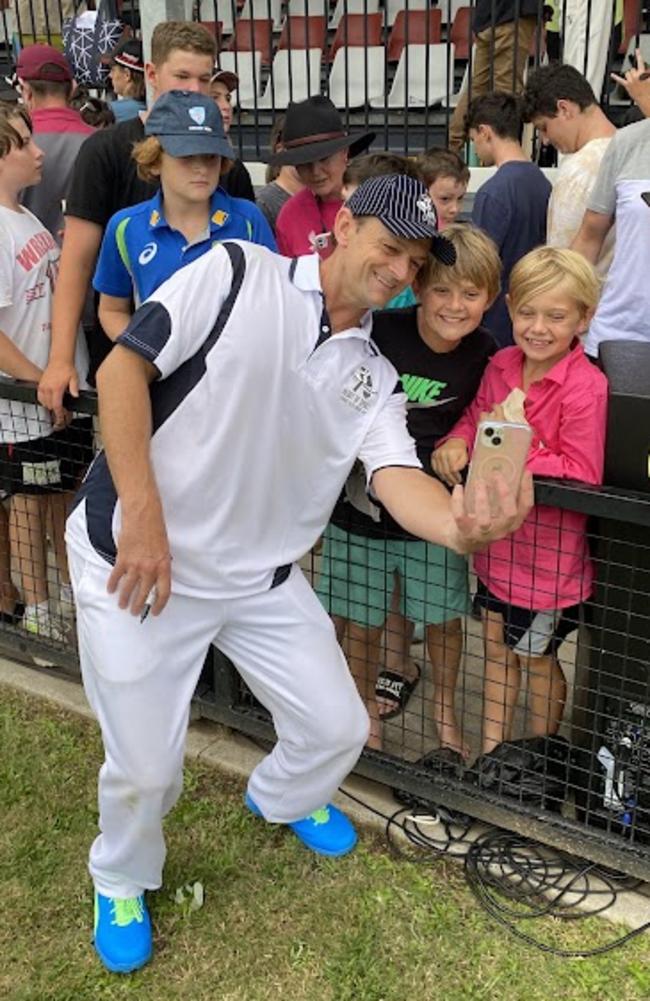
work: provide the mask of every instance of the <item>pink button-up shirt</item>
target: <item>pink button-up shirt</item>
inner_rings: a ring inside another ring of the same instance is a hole
[[[332,233],[335,219],[343,203],[342,200],[324,202],[316,197],[307,187],[294,195],[282,206],[276,222],[276,237],[279,252],[284,256],[295,257],[313,252],[315,248],[313,242],[314,238],[325,233]],[[319,253],[321,257],[328,256],[334,246],[331,238],[325,253]]]
[[[474,556],[474,567],[479,578],[495,596],[512,605],[539,610],[557,609],[576,604],[589,596],[594,578],[587,547],[585,515],[538,504],[518,531]],[[582,346],[578,342],[539,382],[532,383],[526,394],[525,415],[534,432],[526,468],[533,474],[597,484],[602,483],[607,402],[607,379],[585,356]],[[480,415],[504,401],[514,387],[522,388],[523,353],[519,347],[509,347],[496,352],[485,371],[476,398],[447,437],[463,437],[471,452]]]

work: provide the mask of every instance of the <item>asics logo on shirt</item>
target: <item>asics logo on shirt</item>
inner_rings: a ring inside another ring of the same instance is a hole
[[[149,242],[143,249],[138,258],[139,265],[146,265],[155,257],[159,246],[154,242]]]
[[[408,409],[440,406],[453,401],[457,397],[451,397],[439,399],[440,393],[447,387],[448,383],[415,375],[403,374],[400,379],[403,389],[407,396],[409,402]]]

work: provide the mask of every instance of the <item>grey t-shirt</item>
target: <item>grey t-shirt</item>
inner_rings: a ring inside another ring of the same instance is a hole
[[[256,192],[256,202],[259,207],[267,219],[274,233],[275,231],[277,217],[282,207],[292,195],[274,181],[263,187]]]
[[[640,195],[650,190],[650,118],[622,129],[613,137],[604,155],[598,176],[587,205],[587,209],[616,218],[616,240],[613,258],[598,307],[585,342],[585,351],[596,358],[600,342],[612,339],[650,341],[650,285],[643,262],[650,260],[650,209]]]

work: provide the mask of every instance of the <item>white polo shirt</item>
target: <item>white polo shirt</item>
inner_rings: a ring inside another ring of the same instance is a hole
[[[405,394],[396,391],[397,373],[370,340],[371,316],[368,312],[361,325],[332,336],[320,283],[318,258],[315,254],[291,260],[246,241],[223,242],[167,280],[135,315],[119,342],[153,362],[161,376],[151,387],[153,422],[151,458],[162,500],[172,556],[173,589],[178,593],[209,597],[232,597],[261,592],[286,578],[290,564],[304,555],[322,532],[356,458],[363,460],[369,479],[378,468],[396,465],[420,468],[413,441],[406,429]],[[68,522],[68,544],[104,564],[114,562],[121,510],[103,454],[93,463]]]

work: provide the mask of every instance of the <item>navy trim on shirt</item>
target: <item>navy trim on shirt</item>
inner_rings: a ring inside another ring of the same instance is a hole
[[[86,522],[89,539],[96,552],[112,566],[116,561],[117,549],[112,530],[112,522],[117,500],[117,493],[110,472],[105,453],[101,452],[94,460],[75,498],[72,507],[73,511],[85,498],[86,502]]]
[[[174,412],[206,373],[206,356],[217,342],[230,316],[241,289],[246,271],[246,259],[243,250],[236,244],[227,241],[221,244],[230,257],[233,274],[230,292],[224,301],[215,322],[208,336],[196,353],[165,379],[150,385],[151,394],[153,429],[154,434]]]
[[[246,270],[246,256],[238,245],[224,241],[223,246],[231,259],[233,275],[230,291],[223,303],[215,322],[206,339],[196,353],[167,378],[151,384],[150,389],[152,412],[152,435],[170,417],[206,373],[206,356],[217,342],[229,318],[242,286]],[[95,459],[75,500],[74,508],[85,498],[87,531],[92,546],[100,556],[111,564],[115,563],[117,548],[112,531],[112,524],[117,498],[105,453],[101,452]],[[171,332],[171,322],[168,312],[160,302],[144,304],[135,316],[144,313],[140,318],[143,323],[136,323],[135,330],[146,324],[148,337],[158,340],[163,336],[165,344]],[[126,346],[154,363],[158,353],[150,344],[134,336],[131,329],[119,339]],[[285,568],[278,568],[277,575]],[[286,576],[276,582],[282,583]]]
[[[138,309],[126,330],[117,338],[116,343],[131,349],[154,364],[158,356],[165,346],[171,334],[171,318],[164,305],[156,301],[145,303]],[[138,336],[141,330],[145,337]]]

